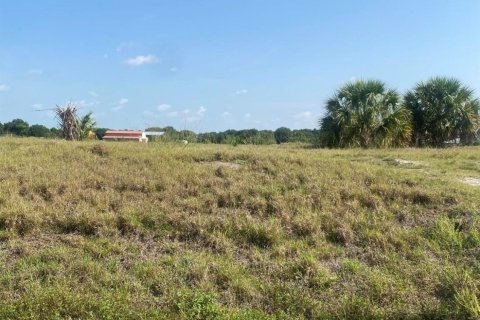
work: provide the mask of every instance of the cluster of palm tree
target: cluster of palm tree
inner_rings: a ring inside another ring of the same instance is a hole
[[[326,103],[326,115],[320,119],[320,141],[322,146],[329,147],[401,147],[413,145],[418,146],[441,146],[452,141],[467,145],[477,139],[480,117],[480,100],[474,97],[474,92],[455,79],[440,77],[436,77],[424,82],[419,83],[402,97],[397,91],[386,87],[385,83],[377,80],[360,80],[346,84],[337,91]]]

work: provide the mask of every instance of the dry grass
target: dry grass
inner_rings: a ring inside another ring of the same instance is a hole
[[[441,319],[448,318],[473,319],[479,316],[480,262],[480,187],[461,183],[464,177],[480,178],[480,147],[434,150],[315,150],[292,145],[254,147],[242,146],[173,145],[121,143],[72,143],[31,139],[0,138],[0,319],[131,319],[174,318],[197,319],[374,319]]]

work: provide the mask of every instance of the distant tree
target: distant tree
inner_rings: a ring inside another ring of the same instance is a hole
[[[29,127],[27,135],[29,136],[38,137],[43,137],[47,138],[52,136],[51,130],[46,127],[42,125],[40,125],[36,124]]]
[[[176,131],[174,127],[169,126],[162,128],[155,128],[164,132],[165,132],[163,137],[162,138],[163,141],[176,141],[180,140],[179,134],[177,130]]]
[[[217,138],[220,134],[221,133],[212,132],[209,132],[205,133],[201,133],[197,135],[197,142],[200,143],[220,143],[222,142],[217,142]]]
[[[352,147],[357,146],[365,148],[376,147],[405,146],[410,142],[411,134],[411,115],[409,110],[400,104],[400,98],[395,90],[387,89],[383,82],[375,80],[359,81],[349,83],[340,88],[334,96],[327,101],[326,107],[327,113],[320,121],[320,133],[321,145],[329,147]]]
[[[57,128],[53,127],[51,128],[50,129],[51,137],[59,137],[60,135],[60,130]]]
[[[318,139],[319,133],[317,129],[299,129],[297,130],[292,130],[292,133],[290,137],[290,142],[300,142],[305,143],[318,144]]]
[[[95,134],[97,139],[101,140],[105,134],[107,130],[110,130],[106,128],[95,128],[94,131]]]
[[[79,125],[81,137],[81,139],[95,138],[96,136],[94,131],[96,126],[96,121],[93,117],[92,112],[89,112],[79,120]]]
[[[180,131],[179,131],[177,136],[177,140],[186,140],[190,142],[196,142],[196,139],[197,135],[195,132],[188,130],[182,130]]]
[[[4,126],[0,121],[0,134],[3,134],[4,130]]]
[[[237,131],[235,135],[244,143],[242,144],[256,144],[256,140],[258,132],[258,130],[256,129],[244,129],[246,130],[241,130]]]
[[[166,132],[160,127],[148,127],[150,128],[146,128],[145,131],[152,132]],[[154,142],[154,141],[158,141],[162,139],[162,136],[149,136],[149,141]]]
[[[277,144],[279,144],[287,142],[291,139],[292,132],[289,128],[283,127],[279,127],[281,128],[276,129],[274,133],[275,140]]]
[[[10,122],[4,124],[4,130],[9,133],[21,136],[26,136],[28,133],[29,128],[29,124],[25,121],[21,119],[15,119]]]
[[[480,101],[474,97],[474,92],[456,79],[441,77],[436,77],[424,82],[420,83],[412,90],[407,92],[405,96],[405,105],[411,112],[413,116],[413,140],[416,145],[422,145],[441,146],[447,141],[458,139],[465,145],[474,141],[479,127],[479,123]]]

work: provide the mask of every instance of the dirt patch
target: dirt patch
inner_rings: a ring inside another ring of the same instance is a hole
[[[412,165],[418,165],[422,163],[419,161],[408,160],[402,159],[395,159],[395,161],[397,164]]]
[[[241,164],[229,162],[217,161],[212,162],[208,163],[216,168],[224,167],[236,170],[239,170],[242,166]]]
[[[467,178],[460,179],[460,181],[466,184],[473,186],[480,186],[480,179],[471,177],[465,177]]]

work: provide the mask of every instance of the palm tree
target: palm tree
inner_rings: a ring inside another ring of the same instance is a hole
[[[83,139],[95,137],[94,128],[95,130],[96,125],[96,121],[93,117],[92,112],[89,112],[83,117],[79,120],[79,126],[81,134],[81,138]]]
[[[68,103],[66,106],[57,106],[55,109],[56,116],[58,123],[60,131],[60,135],[67,140],[79,140],[81,137],[81,131],[79,127],[79,123],[77,115],[77,109],[76,105],[72,103]]]
[[[407,146],[411,137],[411,113],[400,104],[400,97],[395,90],[387,89],[383,82],[375,80],[361,80],[348,83],[339,89],[334,96],[327,101],[326,105],[327,113],[320,121],[321,142],[326,147],[348,147],[359,146],[364,148],[373,147]]]
[[[465,144],[471,143],[475,139],[479,126],[480,101],[474,97],[474,92],[456,79],[443,77],[435,77],[424,83],[420,83],[412,90],[406,93],[405,98],[405,106],[412,112],[414,133],[413,136],[416,145],[423,145],[442,146],[445,142],[460,139],[460,143]]]

